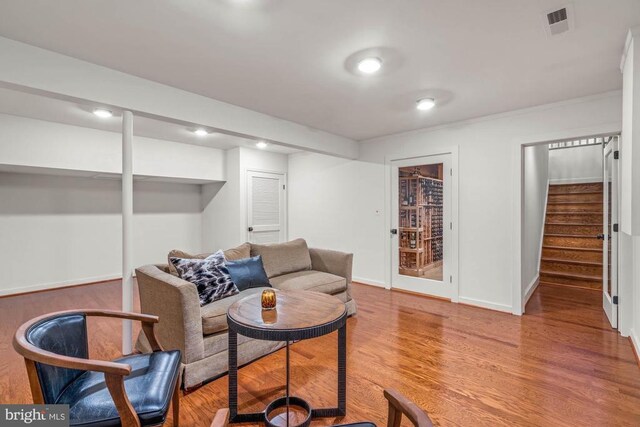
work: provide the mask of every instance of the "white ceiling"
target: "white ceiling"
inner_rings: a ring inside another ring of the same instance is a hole
[[[64,0],[12,0],[0,2],[0,35],[292,121],[359,140],[377,136],[613,90],[621,87],[621,76],[618,67],[627,29],[640,23],[640,0],[574,0],[575,30],[549,39],[545,34],[541,13],[566,4],[569,0],[169,0]],[[385,63],[382,74],[361,77],[350,71],[355,60],[367,52],[375,52]],[[434,95],[440,106],[428,112],[419,112],[413,107],[416,98]]]
[[[103,119],[96,117],[92,112],[94,108],[99,106],[77,103],[4,88],[0,88],[0,113],[85,127],[114,132],[121,132],[122,122],[118,112],[111,118]],[[145,117],[135,116],[134,121],[134,134],[139,136],[222,149],[228,149],[240,146],[255,149],[255,140],[219,133],[212,133],[204,137],[199,137],[192,132],[196,127],[191,124],[178,124]],[[288,147],[269,144],[267,151],[286,154],[290,154],[299,151]]]

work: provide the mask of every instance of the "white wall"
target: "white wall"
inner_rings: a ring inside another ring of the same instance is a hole
[[[595,145],[589,145],[549,150],[549,178],[552,184],[564,184],[594,182],[602,182],[603,176],[602,166],[603,156],[603,150],[601,145],[597,144]]]
[[[638,167],[640,160],[640,94],[640,26],[629,31],[621,64],[623,75],[623,124],[619,147],[620,153],[620,212],[619,255],[619,291],[621,316],[619,317],[621,334],[630,336],[636,352],[640,353],[640,217],[640,171]]]
[[[75,177],[32,174],[0,173],[0,250],[3,260],[3,273],[0,277],[0,295],[63,285],[117,278],[121,276],[121,208],[120,181]],[[169,250],[176,248],[199,251],[201,246],[200,189],[199,185],[149,182],[134,182],[134,266],[164,261]]]
[[[459,174],[459,269],[458,276],[460,301],[499,310],[519,312],[520,301],[514,302],[514,273],[518,262],[514,245],[514,187],[521,184],[513,179],[519,160],[520,144],[573,138],[593,134],[597,130],[618,131],[621,126],[621,92],[611,93],[528,109],[434,128],[383,137],[361,143],[359,161],[343,161],[310,154],[290,156],[289,179],[292,184],[290,195],[290,236],[305,236],[312,244],[353,250],[355,267],[354,274],[378,283],[390,282],[390,267],[386,254],[389,250],[389,173],[385,164],[388,160],[422,156],[451,150],[453,146],[459,148],[459,167],[454,172]],[[338,224],[352,224],[351,228]]]
[[[344,251],[354,253],[353,275],[355,280],[366,283],[384,286],[384,261],[382,241],[386,232],[384,217],[384,174],[380,172],[380,165],[309,153],[297,153],[289,156],[289,234],[291,238],[304,237],[310,246]]]
[[[545,216],[549,181],[551,154],[547,144],[525,147],[523,155],[523,219],[522,264],[522,286],[525,304],[537,286],[539,275],[542,240],[544,232]]]
[[[226,151],[226,182],[222,184],[207,184],[203,186],[202,201],[203,214],[202,219],[204,236],[203,237],[203,250],[207,252],[234,247],[248,240],[247,227],[247,185],[246,178],[248,170],[287,174],[288,166],[288,159],[287,155],[261,150],[255,150],[241,147]]]

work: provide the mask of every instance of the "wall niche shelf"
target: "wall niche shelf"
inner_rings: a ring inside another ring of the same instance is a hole
[[[16,173],[59,176],[89,178],[103,180],[121,180],[121,173],[98,171],[67,169],[34,166],[22,165],[0,164],[0,172],[9,173]],[[226,181],[173,176],[163,176],[143,175],[134,173],[133,176],[134,181],[156,182],[169,183],[190,184],[199,185],[213,183],[221,183]]]

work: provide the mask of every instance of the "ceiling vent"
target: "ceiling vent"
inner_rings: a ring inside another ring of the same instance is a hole
[[[543,15],[545,31],[549,37],[558,35],[567,32],[573,28],[573,9],[571,5],[566,6],[558,9],[547,10]]]

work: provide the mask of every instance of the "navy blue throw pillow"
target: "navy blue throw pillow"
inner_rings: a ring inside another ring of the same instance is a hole
[[[260,255],[257,256],[233,261],[226,261],[226,265],[232,280],[240,291],[246,290],[251,288],[264,287],[271,287],[268,278],[264,269],[262,259]]]

